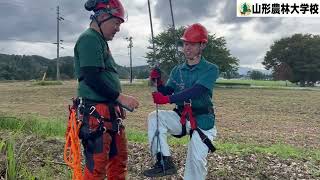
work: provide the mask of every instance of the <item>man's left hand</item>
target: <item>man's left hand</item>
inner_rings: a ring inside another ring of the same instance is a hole
[[[154,103],[159,104],[166,104],[170,103],[170,101],[169,96],[164,96],[162,93],[158,92],[153,92],[152,94]]]

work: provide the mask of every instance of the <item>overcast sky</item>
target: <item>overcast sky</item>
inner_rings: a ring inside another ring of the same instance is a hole
[[[297,33],[304,33],[319,34],[320,30],[320,23],[319,18],[236,18],[236,0],[172,0],[174,15],[176,26],[184,26],[198,22],[204,25],[208,29],[211,34],[216,34],[217,38],[223,36],[226,40],[232,56],[237,57],[240,61],[241,66],[246,67],[263,68],[261,63],[266,52],[274,41],[283,37],[287,37]],[[86,0],[0,0],[0,53],[13,54],[39,55],[49,58],[56,58],[56,46],[53,44],[56,40],[56,7],[59,3],[62,16],[65,20],[60,23],[60,33],[61,37],[64,41],[63,46],[65,48],[60,51],[60,56],[73,56],[73,47],[77,39],[81,32],[88,28],[90,12],[86,11],[83,7]],[[146,65],[146,59],[144,58],[148,44],[148,40],[151,36],[148,12],[147,0],[122,0],[128,14],[128,21],[121,26],[121,30],[110,44],[111,50],[118,64],[129,67],[128,44],[124,37],[133,36],[133,65]],[[157,34],[172,24],[169,4],[169,0],[150,0],[152,5],[153,22],[155,34]]]

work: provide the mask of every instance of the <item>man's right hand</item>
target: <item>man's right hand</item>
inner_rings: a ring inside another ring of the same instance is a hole
[[[134,109],[138,108],[139,104],[139,102],[132,96],[127,95],[120,93],[119,98],[118,96],[117,101],[125,107],[126,107],[133,111]]]
[[[161,79],[161,70],[157,67],[155,68],[153,68],[151,69],[149,77],[152,84],[155,84],[156,82],[156,86],[161,86],[163,83]]]

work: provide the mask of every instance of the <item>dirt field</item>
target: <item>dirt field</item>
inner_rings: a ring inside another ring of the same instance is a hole
[[[214,100],[216,107],[218,134],[220,141],[225,141],[237,143],[241,142],[267,145],[279,142],[300,147],[315,148],[320,148],[320,138],[319,134],[320,130],[320,91],[286,90],[258,89],[227,89],[219,88],[215,90]],[[63,119],[67,117],[67,106],[70,102],[71,97],[74,97],[76,93],[76,83],[69,81],[62,86],[32,86],[30,82],[14,83],[0,83],[0,113],[9,114],[36,114],[47,117],[54,117]],[[151,88],[146,86],[131,86],[127,85],[123,88],[125,93],[138,97],[141,105],[139,109],[132,113],[128,113],[127,127],[141,131],[146,131],[146,118],[149,112],[155,109],[150,96]],[[169,109],[173,106],[168,106],[161,109]]]
[[[320,91],[290,90],[255,89],[230,89],[216,88],[214,99],[216,107],[218,135],[219,142],[224,143],[264,145],[281,144],[290,145],[308,150],[319,149],[320,145]],[[241,179],[245,178],[254,179],[320,179],[320,162],[306,159],[307,160],[282,159],[270,154],[239,154],[241,155],[217,153],[209,156],[209,172],[208,179]],[[68,81],[62,86],[32,86],[30,82],[8,83],[0,83],[0,116],[10,116],[35,114],[42,117],[67,119],[67,106],[70,102],[70,98],[76,95],[76,82]],[[66,179],[65,172],[60,171],[66,167],[47,163],[33,157],[32,152],[52,160],[62,162],[62,154],[53,152],[62,152],[63,141],[57,140],[47,140],[35,139],[31,135],[30,144],[40,141],[38,146],[26,156],[33,158],[33,160],[28,159],[25,163],[32,163],[31,166],[43,166],[49,169],[53,168],[52,179]],[[131,129],[146,132],[146,118],[149,112],[153,111],[155,107],[150,98],[151,87],[136,85],[125,85],[123,89],[125,93],[138,97],[141,105],[134,113],[128,113],[126,126]],[[146,145],[130,143],[130,154],[129,163],[130,179],[144,179],[140,174],[142,170],[151,165],[150,157]],[[171,179],[182,179],[185,148],[175,147],[173,155],[180,168],[179,175]],[[2,137],[8,134],[4,132],[0,132]],[[160,107],[167,110],[173,107]]]

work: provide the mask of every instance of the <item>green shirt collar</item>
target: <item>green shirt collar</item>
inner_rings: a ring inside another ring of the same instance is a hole
[[[204,57],[202,55],[201,58],[198,64],[196,64],[196,66],[192,69],[200,69],[206,66],[205,60],[206,61]],[[187,62],[184,62],[182,65],[181,69],[185,69],[189,70],[189,68],[187,64]]]

